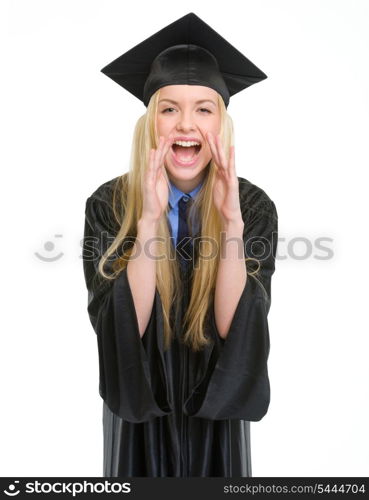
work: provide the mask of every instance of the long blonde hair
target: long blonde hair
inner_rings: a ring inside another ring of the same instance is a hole
[[[99,261],[98,272],[106,279],[114,279],[126,267],[133,248],[133,243],[137,233],[137,223],[142,213],[142,185],[145,170],[148,164],[150,148],[157,148],[157,140],[156,120],[160,88],[151,98],[146,111],[138,120],[134,130],[129,171],[118,178],[113,195],[113,213],[120,227],[115,239]],[[215,285],[220,251],[214,252],[214,248],[220,249],[220,242],[222,226],[220,217],[213,203],[212,194],[217,166],[212,159],[206,167],[207,173],[203,183],[190,209],[190,220],[195,210],[198,215],[200,224],[201,255],[210,256],[213,258],[199,258],[192,270],[192,285],[189,304],[184,317],[184,327],[183,342],[197,352],[210,342],[205,327],[210,306],[214,298]],[[164,348],[168,350],[173,336],[173,326],[171,322],[171,306],[179,304],[183,288],[177,259],[157,259],[156,268],[156,286],[161,298],[164,322]],[[227,156],[234,137],[233,122],[227,111],[222,98],[218,93],[221,126],[220,133],[223,146]],[[157,231],[159,255],[174,255],[167,219],[169,207],[167,207],[159,222]],[[112,274],[105,274],[104,267],[107,261],[119,249],[126,245],[128,239],[133,242],[114,261]],[[170,184],[165,170],[164,174],[169,188]]]

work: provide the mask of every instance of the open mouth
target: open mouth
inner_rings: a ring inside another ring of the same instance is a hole
[[[182,162],[192,162],[198,155],[201,149],[201,145],[197,146],[181,146],[177,144],[173,144],[171,148],[176,159]]]

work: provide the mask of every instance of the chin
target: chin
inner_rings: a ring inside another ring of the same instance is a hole
[[[197,165],[193,167],[181,167],[174,165],[169,165],[169,169],[167,165],[166,164],[166,169],[168,173],[169,173],[174,177],[178,178],[179,179],[192,179],[200,175],[206,168],[207,164],[203,165],[205,166],[199,166]]]
[[[199,175],[209,164],[212,158],[211,157],[203,160],[201,159],[193,165],[184,166],[176,164],[169,159],[165,163],[166,170],[173,175],[179,178],[184,178],[186,179],[195,177]]]

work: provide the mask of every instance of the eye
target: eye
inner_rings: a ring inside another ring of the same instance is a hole
[[[211,111],[206,108],[198,108],[202,111],[206,113],[212,114],[211,113]],[[166,109],[162,110],[162,113],[166,113],[170,110],[171,110],[175,109],[171,107],[172,108],[164,108]]]

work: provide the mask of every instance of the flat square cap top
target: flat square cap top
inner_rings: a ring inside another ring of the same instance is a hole
[[[147,106],[150,98],[157,89],[165,85],[180,84],[206,85],[218,91],[228,106],[229,97],[239,92],[253,84],[265,79],[267,75],[213,29],[195,14],[191,12],[175,21],[149,37],[123,54],[101,69],[102,72],[143,102]]]

